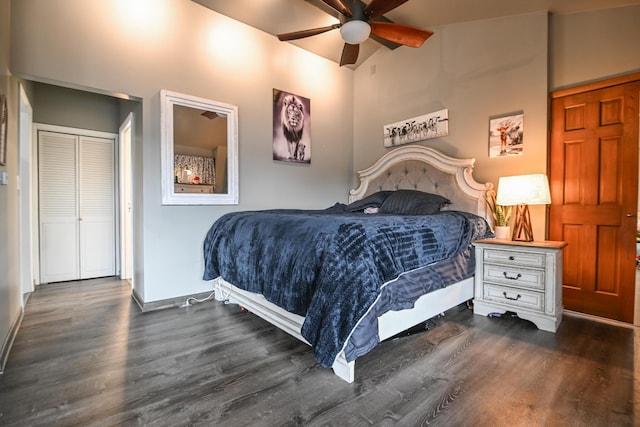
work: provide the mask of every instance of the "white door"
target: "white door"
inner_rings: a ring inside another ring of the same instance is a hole
[[[80,262],[80,279],[115,275],[115,227],[114,220],[115,216],[114,205],[114,141],[109,139],[79,136],[79,210]]]
[[[114,140],[47,131],[40,131],[38,135],[39,180],[40,256],[41,283],[45,283],[115,275],[114,178]]]
[[[49,132],[40,132],[38,136],[39,182],[39,197],[41,282],[45,283],[69,280],[75,280],[79,278],[79,258],[77,188],[77,137],[73,135]]]

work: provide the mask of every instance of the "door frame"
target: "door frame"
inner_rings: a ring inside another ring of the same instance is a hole
[[[602,89],[623,84],[631,83],[636,81],[640,81],[640,72],[626,75],[604,80],[589,83],[557,90],[551,93],[551,99],[559,98],[571,95],[579,94],[585,92]]]
[[[118,189],[120,206],[119,205],[120,228],[120,251],[119,255],[120,263],[120,279],[129,281],[133,289],[133,278],[132,269],[134,264],[133,259],[133,253],[132,238],[133,234],[132,193],[132,134],[134,127],[134,120],[133,113],[129,113],[119,128],[119,140],[117,146],[118,151],[119,181]]]
[[[18,175],[19,179],[18,186],[19,193],[18,212],[19,246],[19,258],[20,262],[19,269],[20,287],[23,298],[23,305],[34,288],[33,264],[35,255],[33,235],[34,231],[32,196],[34,183],[33,179],[34,175],[33,171],[35,163],[33,163],[32,138],[33,109],[23,84],[19,82],[19,113],[18,136]]]
[[[114,139],[114,144],[116,148],[119,143],[119,138],[118,134],[114,133],[62,126],[34,122],[32,128],[31,149],[32,153],[33,165],[32,175],[33,189],[31,201],[33,223],[36,224],[33,230],[33,275],[34,285],[41,285],[41,273],[40,252],[39,248],[40,242],[39,217],[39,189],[37,184],[39,179],[38,164],[38,133],[41,131],[47,131],[92,137]],[[115,230],[118,230],[119,217],[118,213],[119,205],[119,196],[117,183],[114,183],[114,205],[116,214],[114,220]],[[119,234],[117,231],[114,236],[116,268],[117,272],[120,257],[119,238]],[[114,162],[114,176],[117,177],[119,172],[118,163],[116,159]]]

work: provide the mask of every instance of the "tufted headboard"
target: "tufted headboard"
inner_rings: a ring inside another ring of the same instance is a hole
[[[438,194],[447,198],[452,202],[446,209],[470,212],[491,220],[491,215],[487,207],[486,198],[487,192],[493,192],[493,183],[482,184],[476,181],[472,175],[475,159],[456,159],[445,155],[431,148],[418,145],[407,145],[388,152],[367,169],[358,172],[360,179],[359,187],[350,191],[349,202],[353,202],[378,191],[385,190],[413,189],[430,193]]]

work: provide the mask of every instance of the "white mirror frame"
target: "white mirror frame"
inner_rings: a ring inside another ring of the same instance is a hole
[[[239,203],[238,162],[238,110],[237,106],[165,90],[161,90],[160,94],[161,102],[161,123],[162,205],[230,205]],[[219,113],[227,117],[227,193],[222,194],[210,193],[176,193],[174,183],[174,119],[173,115],[174,105],[177,105]]]

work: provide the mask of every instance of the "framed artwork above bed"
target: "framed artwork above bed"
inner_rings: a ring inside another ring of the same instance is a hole
[[[449,135],[448,134],[448,108],[437,111],[383,126],[384,133],[383,138],[385,148],[391,147],[420,141]]]

